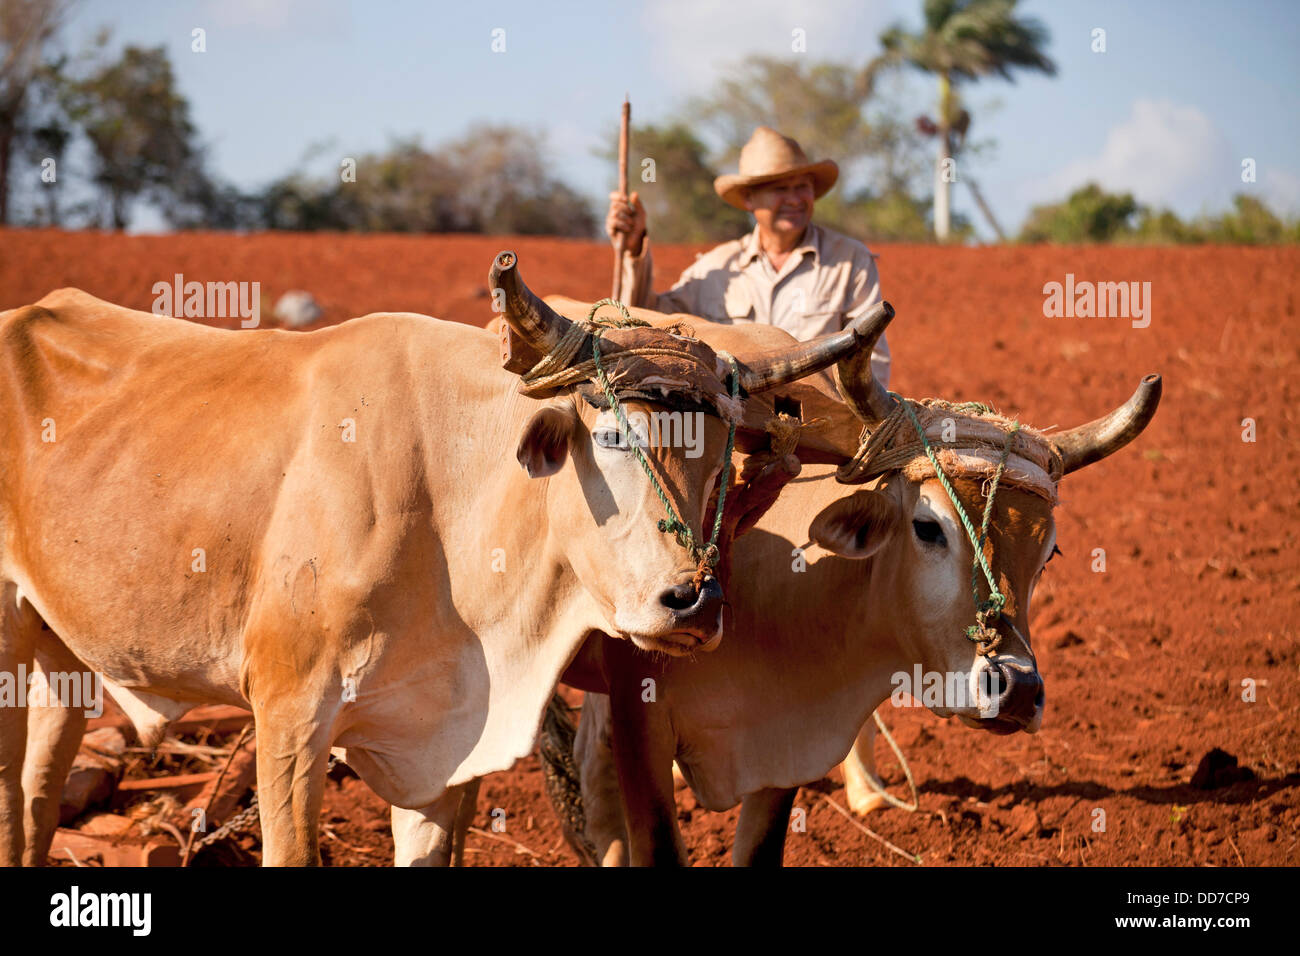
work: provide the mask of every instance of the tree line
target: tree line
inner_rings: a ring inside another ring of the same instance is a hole
[[[172,228],[443,232],[595,236],[600,218],[592,203],[557,176],[542,133],[504,124],[475,124],[458,137],[428,148],[416,137],[396,139],[383,149],[338,159],[338,168],[316,175],[294,170],[256,189],[242,190],[216,177],[164,47],[128,46],[112,56],[107,31],[74,57],[61,49],[56,38],[72,0],[0,0],[0,224],[125,229],[139,205],[152,206]],[[1028,70],[1053,75],[1044,26],[1017,13],[1015,0],[925,0],[920,31],[894,27],[881,35],[882,54],[861,65],[755,55],[735,65],[707,91],[682,105],[668,121],[633,127],[631,185],[641,196],[661,241],[717,241],[735,237],[749,227],[748,215],[716,200],[711,184],[721,170],[734,168],[741,147],[757,125],[769,125],[797,139],[811,157],[832,157],[841,163],[841,184],[818,202],[818,222],[868,241],[966,240],[974,234],[974,223],[951,211],[948,194],[954,184],[968,189],[977,210],[1000,240],[1007,237],[969,170],[994,144],[972,139],[973,114],[961,91],[977,80]],[[1034,208],[1016,237],[1022,242],[1300,242],[1300,221],[1282,219],[1250,194],[1238,195],[1227,213],[1188,221],[1089,183],[1059,203]],[[939,94],[934,114],[907,119],[900,88],[887,78],[907,67],[937,78]],[[960,158],[961,176],[944,174]],[[613,168],[615,150],[602,153]]]

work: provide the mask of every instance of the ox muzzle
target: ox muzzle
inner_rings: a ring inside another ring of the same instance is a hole
[[[981,659],[974,676],[980,716],[961,715],[962,720],[969,726],[1000,735],[1006,735],[1021,731],[1035,733],[1040,728],[1045,708],[1045,696],[1044,685],[1035,663],[1012,655],[998,655]]]
[[[665,589],[659,596],[659,603],[671,613],[674,634],[693,638],[701,645],[709,645],[720,632],[724,596],[720,583],[713,575],[709,574]]]

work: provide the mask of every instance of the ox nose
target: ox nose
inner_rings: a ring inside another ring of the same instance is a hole
[[[1017,662],[994,661],[993,666],[996,670],[1000,684],[1000,692],[997,698],[997,716],[1024,726],[1029,725],[1045,702],[1044,685],[1036,668],[1025,666]]]
[[[692,582],[683,583],[667,589],[659,595],[660,604],[672,611],[676,621],[680,626],[710,631],[715,628],[724,598],[720,583],[713,576],[706,576],[698,587]]]

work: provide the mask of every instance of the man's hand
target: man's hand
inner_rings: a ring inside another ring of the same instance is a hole
[[[624,249],[635,257],[641,253],[642,241],[646,231],[646,213],[635,191],[628,197],[618,192],[612,192],[606,222],[606,230],[612,242],[619,233],[624,236]]]

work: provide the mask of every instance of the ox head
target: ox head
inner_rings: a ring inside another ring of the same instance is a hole
[[[841,394],[872,435],[854,459],[839,469],[839,481],[853,484],[880,478],[874,489],[859,491],[826,507],[813,521],[809,537],[835,553],[854,558],[873,558],[871,588],[905,659],[921,665],[903,681],[909,694],[941,716],[959,715],[967,724],[997,733],[1036,732],[1043,718],[1045,694],[1030,640],[1029,609],[1035,585],[1055,549],[1054,509],[1059,479],[1118,450],[1139,435],[1154,415],[1161,393],[1160,376],[1147,375],[1129,401],[1105,417],[1049,437],[1028,429],[1013,429],[1010,422],[986,410],[935,402],[910,404],[915,420],[872,378],[869,362],[857,356],[837,366]],[[978,537],[996,468],[1005,453],[1006,465],[995,491],[984,555],[1005,604],[983,621],[990,630],[975,629],[977,602],[988,602],[991,592],[984,572],[978,572],[978,599],[972,588],[975,547],[930,458],[919,444],[917,425],[925,433],[938,462]]]
[[[864,348],[868,353],[892,314],[876,313],[845,331],[793,346],[779,354],[721,355],[691,335],[641,325],[601,327],[569,321],[529,291],[517,274],[515,254],[503,251],[494,261],[489,280],[517,349],[527,357],[520,391],[546,401],[530,416],[519,437],[516,457],[532,479],[546,479],[547,527],[536,532],[551,535],[583,587],[602,611],[601,629],[645,649],[677,657],[715,648],[721,639],[724,592],[714,570],[730,536],[720,536],[717,549],[709,547],[724,461],[729,464],[729,428],[741,420],[745,396],[774,388],[827,367]],[[723,513],[731,514],[740,503],[729,495]]]

